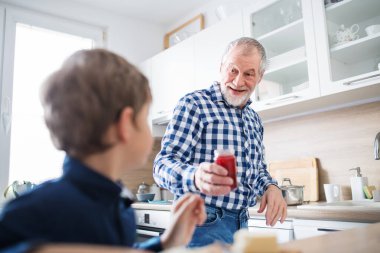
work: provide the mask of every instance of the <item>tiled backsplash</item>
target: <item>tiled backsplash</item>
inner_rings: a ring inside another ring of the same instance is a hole
[[[342,191],[343,199],[351,199],[350,176],[354,173],[348,171],[350,168],[361,167],[363,176],[367,176],[369,180],[369,184],[374,185],[380,190],[380,161],[374,159],[374,150],[373,146],[375,137],[380,130],[380,102],[375,102],[362,105],[314,114],[297,118],[291,119],[265,124],[264,141],[266,148],[266,157],[267,161],[281,160],[292,158],[307,157],[316,157],[319,161],[319,191],[320,199],[324,200],[323,183],[335,183],[342,185]]]
[[[374,185],[380,190],[380,161],[374,160],[373,147],[374,139],[377,132],[380,132],[380,102],[376,102],[367,104],[325,112],[265,124],[264,139],[266,150],[266,157],[267,161],[283,160],[304,157],[314,157],[318,158],[319,167],[320,199],[324,201],[323,183],[334,183],[342,185],[342,191],[343,199],[351,199],[350,180],[350,175],[353,173],[347,170],[355,167],[361,167],[363,175],[369,177],[369,184]],[[153,150],[148,162],[142,169],[127,174],[124,180],[127,185],[131,190],[136,191],[138,185],[143,181],[149,184],[153,184],[152,169],[153,161],[160,148],[161,138],[155,138]]]
[[[153,162],[157,153],[160,151],[161,143],[161,138],[154,138],[154,142],[153,146],[152,151],[145,166],[140,169],[128,172],[123,179],[123,181],[129,189],[136,193],[138,188],[138,185],[144,182],[149,185],[150,185],[154,182],[152,174],[153,174]]]

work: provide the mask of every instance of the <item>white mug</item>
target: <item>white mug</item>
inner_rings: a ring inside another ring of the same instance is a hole
[[[340,186],[336,184],[324,184],[324,189],[327,203],[328,202],[333,202],[340,201]]]
[[[376,202],[380,202],[380,190],[373,190],[372,192],[373,196],[373,200]]]

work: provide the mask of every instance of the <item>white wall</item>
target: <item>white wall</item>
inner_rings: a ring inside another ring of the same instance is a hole
[[[82,4],[72,2],[67,0],[63,1],[55,0],[0,0],[0,6],[15,6],[23,8],[74,20],[101,27],[106,30],[106,47],[111,50],[122,55],[132,63],[137,64],[146,59],[156,54],[162,50],[162,42],[164,31],[161,26],[144,21],[123,16],[119,14],[99,9],[92,8]]]
[[[259,0],[214,0],[207,4],[206,4],[199,8],[192,11],[182,18],[178,20],[172,24],[168,25],[165,29],[166,33],[171,31],[178,27],[182,24],[194,17],[200,14],[203,14],[205,21],[205,28],[209,27],[215,24],[220,21],[216,13],[217,7],[221,6],[225,7],[226,13],[227,15],[231,15],[234,11],[241,10],[247,6],[252,5]]]

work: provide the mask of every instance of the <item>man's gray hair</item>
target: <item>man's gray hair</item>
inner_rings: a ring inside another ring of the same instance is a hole
[[[253,48],[254,49],[258,49],[257,50],[261,56],[260,67],[260,74],[264,74],[267,62],[266,57],[266,53],[264,48],[260,42],[259,42],[255,39],[248,37],[241,37],[229,43],[223,55],[221,64],[224,64],[226,57],[230,52],[232,48],[238,47],[243,49],[243,55],[252,53]]]

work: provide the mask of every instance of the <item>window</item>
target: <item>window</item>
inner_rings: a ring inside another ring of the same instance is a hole
[[[25,180],[37,183],[60,176],[64,153],[55,149],[43,120],[43,113],[39,98],[40,87],[45,78],[60,66],[65,59],[74,52],[81,49],[88,49],[101,45],[103,33],[101,29],[53,17],[17,10],[6,11],[2,86],[1,91],[1,99],[2,127],[0,131],[1,151],[8,151],[0,153],[0,164],[1,176],[6,176],[6,180],[2,178],[0,182],[1,191],[9,184],[16,180]]]

